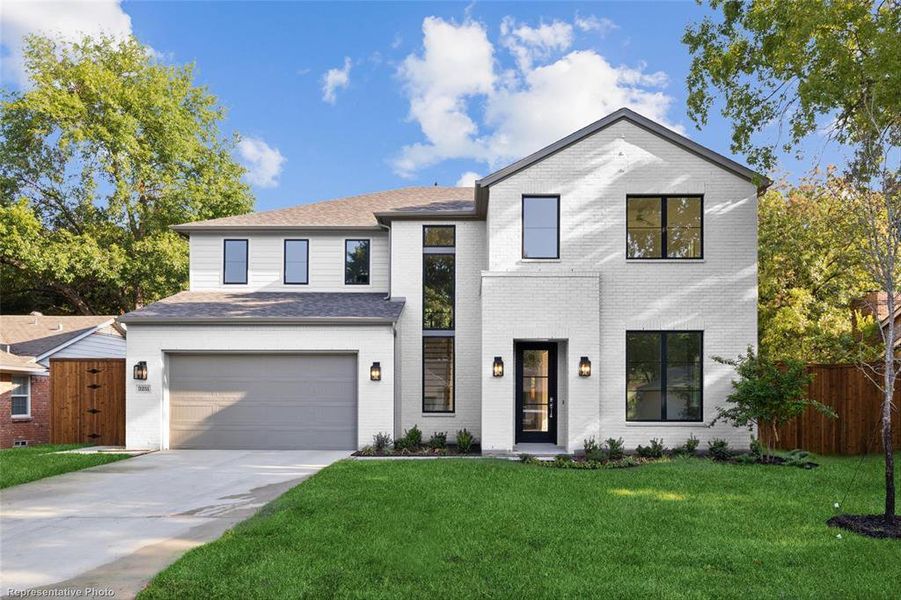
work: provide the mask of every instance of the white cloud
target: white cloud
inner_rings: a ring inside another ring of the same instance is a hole
[[[322,100],[331,104],[335,104],[336,100],[336,91],[339,89],[346,89],[350,82],[350,73],[352,65],[352,61],[349,57],[345,57],[343,68],[331,68],[323,75],[322,92]]]
[[[614,30],[619,29],[619,26],[611,20],[605,17],[599,18],[593,15],[585,17],[577,15],[574,21],[575,26],[582,32],[596,31],[603,37]]]
[[[237,148],[240,156],[248,170],[246,174],[247,180],[253,185],[260,187],[277,187],[278,179],[286,159],[277,148],[270,147],[266,142],[260,139],[245,137],[238,143]]]
[[[493,168],[524,156],[624,106],[671,127],[666,115],[674,99],[660,90],[669,80],[664,72],[647,73],[644,62],[634,67],[611,64],[595,50],[571,50],[573,26],[558,21],[533,27],[505,18],[502,22],[499,44],[509,51],[516,68],[503,68],[495,54],[495,48],[482,24],[470,21],[459,24],[428,16],[423,23],[423,51],[408,55],[398,72],[410,103],[409,118],[419,124],[425,140],[403,147],[391,164],[400,176],[413,176],[418,170],[448,159],[471,159]]]
[[[471,171],[467,171],[462,173],[460,177],[456,183],[456,187],[473,187],[476,180],[480,179],[482,176],[475,172]]]
[[[40,1],[4,0],[0,18],[0,39],[4,48],[4,55],[0,67],[0,80],[13,81],[23,86],[27,83],[22,52],[24,37],[30,34],[42,34],[63,41],[78,41],[85,35],[104,34],[123,39],[132,33],[131,17],[122,9],[119,0],[69,1],[62,2]]]

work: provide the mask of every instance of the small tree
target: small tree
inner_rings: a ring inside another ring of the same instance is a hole
[[[753,347],[749,346],[746,353],[735,360],[714,356],[716,362],[734,367],[739,379],[732,381],[733,391],[727,398],[728,407],[718,407],[718,415],[711,421],[711,426],[720,421],[726,421],[737,427],[771,428],[765,448],[764,461],[772,455],[774,444],[779,441],[778,428],[803,413],[809,407],[834,419],[836,415],[831,408],[817,401],[807,398],[806,393],[812,377],[806,370],[805,364],[800,361],[790,359],[778,364],[766,357],[757,354]]]

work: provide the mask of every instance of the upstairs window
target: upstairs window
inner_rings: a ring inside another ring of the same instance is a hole
[[[702,408],[703,382],[702,371],[702,331],[629,331],[626,335],[626,417],[628,421],[702,421]]]
[[[522,196],[522,257],[526,259],[559,259],[559,196]]]
[[[450,331],[454,329],[455,286],[455,226],[424,226],[423,231],[423,329]]]
[[[357,240],[349,239],[345,241],[345,284],[350,285],[368,285],[370,281],[370,240],[366,239]]]
[[[703,204],[701,196],[628,196],[627,201],[627,258],[636,259],[699,259],[703,257]]]
[[[308,259],[309,241],[305,239],[288,239],[284,241],[284,283],[290,285],[299,285],[308,284]]]
[[[11,417],[25,418],[30,417],[30,376],[11,376],[12,389],[11,394]]]
[[[247,284],[248,262],[248,240],[244,239],[226,239],[224,242],[224,273],[223,280],[224,284]]]

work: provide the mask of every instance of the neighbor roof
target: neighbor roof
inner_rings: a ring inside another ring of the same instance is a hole
[[[338,227],[375,229],[380,225],[374,213],[403,215],[415,210],[419,214],[431,212],[474,212],[474,193],[472,187],[410,187],[323,201],[286,208],[177,225],[172,229],[182,232],[231,229],[275,229],[287,227],[332,228]]]
[[[0,315],[0,345],[2,349],[19,356],[40,357],[59,347],[102,328],[106,328],[115,321],[115,316],[49,316],[38,314],[28,315]],[[116,331],[109,329],[104,331],[116,335],[120,335]]]
[[[17,372],[43,374],[47,370],[41,365],[36,363],[32,357],[22,356],[18,356],[2,350],[0,350],[0,371]]]
[[[165,322],[204,323],[227,322],[234,325],[242,322],[356,322],[391,323],[397,320],[404,306],[403,299],[387,300],[384,294],[373,293],[275,292],[205,292],[185,291],[125,315],[120,320],[128,324]]]

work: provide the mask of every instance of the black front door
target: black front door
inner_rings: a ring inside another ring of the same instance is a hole
[[[558,412],[557,401],[557,367],[556,344],[547,342],[521,342],[516,345],[516,442],[556,443],[557,439],[556,417]]]

